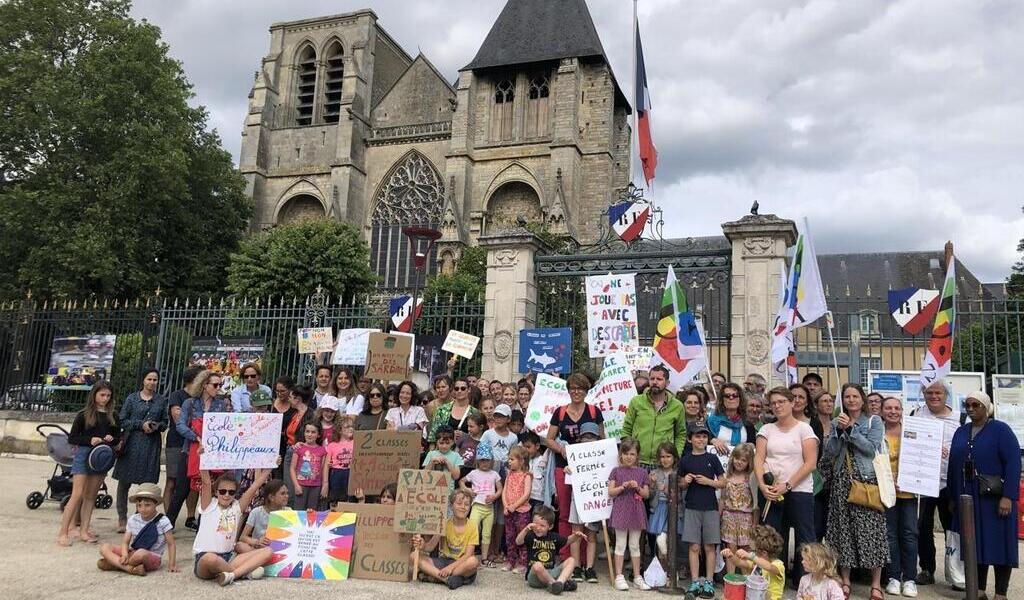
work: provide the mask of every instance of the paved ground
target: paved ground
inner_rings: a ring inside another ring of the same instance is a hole
[[[190,600],[226,597],[224,591],[212,583],[199,581],[191,573],[191,532],[183,532],[179,539],[179,574],[159,572],[143,578],[97,571],[95,565],[98,554],[95,546],[79,542],[70,548],[59,548],[54,542],[58,521],[58,505],[49,502],[34,511],[27,508],[24,501],[29,492],[42,489],[52,469],[51,462],[13,458],[0,458],[0,469],[6,484],[0,488],[0,528],[4,550],[0,564],[0,589],[6,599],[36,598],[80,600],[121,598],[144,599],[186,598]],[[337,583],[285,580],[267,580],[232,584],[231,593],[253,594],[252,598],[294,597],[305,600],[336,598],[341,594],[351,599],[391,597],[396,599],[425,600],[425,594],[434,599],[468,599],[495,592],[502,595],[509,593],[528,598],[548,598],[548,594],[527,588],[520,577],[486,569],[477,584],[454,592],[440,586],[427,584],[402,584],[353,580]],[[601,584],[582,584],[579,593],[565,596],[571,600],[602,600],[623,597],[603,580]],[[116,514],[112,508],[95,512],[94,526],[103,541],[116,541]],[[945,586],[922,587],[921,599],[962,598]],[[1016,571],[1009,597],[1024,598],[1024,577]],[[868,598],[868,589],[859,586],[854,593],[854,598]]]

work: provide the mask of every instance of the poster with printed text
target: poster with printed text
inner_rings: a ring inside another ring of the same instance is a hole
[[[568,404],[571,400],[564,380],[552,375],[541,373],[537,375],[535,388],[523,420],[526,428],[537,433],[542,439],[546,436],[552,414],[559,408]]]
[[[427,535],[442,534],[448,507],[451,476],[447,471],[438,471],[403,469],[399,473],[395,506],[394,531],[402,533],[422,534]]]
[[[200,468],[210,470],[265,468],[276,468],[280,449],[283,415],[279,413],[204,413],[203,418],[203,434],[202,438],[203,452],[200,456]]]
[[[587,314],[589,356],[593,358],[606,356],[609,352],[622,351],[633,351],[639,344],[639,334],[636,310],[635,274],[625,274],[615,275],[588,276],[585,283],[586,291],[585,297]]]
[[[370,333],[380,332],[380,329],[355,328],[339,330],[331,364],[336,365],[365,365],[368,350]]]
[[[297,333],[298,349],[298,354],[309,354],[330,353],[334,351],[333,331],[331,327],[321,327],[317,328],[300,328]]]
[[[995,417],[1009,425],[1016,435],[1021,446],[1024,447],[1024,375],[992,374],[992,397],[995,410]]]
[[[605,520],[611,516],[612,501],[608,492],[608,483],[611,472],[618,464],[617,439],[605,439],[593,442],[573,444],[566,447],[566,457],[571,470],[572,500],[581,521],[588,523]]]
[[[349,575],[355,529],[356,513],[281,510],[270,513],[266,534],[273,554],[270,560],[264,566],[266,574],[271,577],[328,580],[346,580]]]

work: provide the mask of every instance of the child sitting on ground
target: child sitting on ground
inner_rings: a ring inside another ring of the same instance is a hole
[[[412,537],[412,552],[409,559],[415,564],[418,560],[420,573],[425,577],[447,585],[452,590],[475,581],[479,563],[475,556],[475,548],[479,541],[478,528],[469,522],[468,518],[473,499],[473,493],[464,489],[459,489],[451,494],[451,510],[453,517],[445,521],[444,535],[435,535],[426,541],[418,533]],[[437,557],[421,556],[421,552],[429,553],[437,548]]]
[[[785,586],[785,567],[783,563],[778,557],[783,548],[783,539],[771,526],[759,525],[754,528],[753,537],[754,554],[740,548],[734,553],[728,549],[722,551],[723,558],[733,560],[745,574],[751,573],[755,567],[759,568],[768,582],[767,600],[782,600]]]
[[[156,507],[163,501],[160,486],[152,483],[142,483],[128,499],[136,505],[137,512],[128,519],[120,548],[105,543],[100,546],[101,557],[97,564],[98,568],[105,571],[121,570],[134,575],[144,575],[148,572],[159,570],[164,549],[168,550],[167,572],[177,572],[175,542],[172,531],[172,525],[167,517],[156,512]]]
[[[474,493],[474,498],[469,521],[473,527],[482,526],[480,544],[481,548],[482,566],[493,568],[497,566],[491,559],[488,553],[492,536],[492,531],[496,502],[501,497],[502,489],[501,479],[497,472],[492,470],[493,462],[491,447],[486,441],[482,441],[477,448],[477,468],[472,471],[460,481],[460,486],[465,490]]]
[[[222,586],[228,585],[237,578],[257,579],[264,576],[263,566],[272,556],[272,548],[266,547],[235,556],[234,548],[235,540],[242,517],[242,505],[248,506],[253,497],[269,479],[270,469],[259,469],[253,485],[237,500],[238,485],[230,474],[221,475],[212,484],[209,470],[201,470],[201,487],[198,511],[202,518],[193,544],[194,564],[194,573],[199,579],[210,580],[214,579]]]
[[[528,557],[529,566],[526,576],[528,586],[535,588],[547,588],[550,593],[557,595],[563,591],[576,591],[577,583],[570,578],[576,563],[574,559],[570,557],[563,562],[558,561],[559,553],[564,546],[577,541],[583,537],[582,533],[574,532],[567,539],[553,532],[556,522],[554,510],[547,506],[539,506],[534,511],[532,522],[520,531],[515,540],[516,545],[525,547]]]
[[[820,543],[805,544],[801,547],[802,565],[806,574],[800,579],[797,595],[797,600],[844,600],[845,597],[837,576],[836,568],[837,558],[836,553],[829,547]]]
[[[264,504],[253,509],[250,513],[238,542],[234,545],[237,555],[268,547],[269,541],[265,536],[269,521],[269,513],[286,509],[289,501],[289,493],[284,481],[280,480],[270,480],[264,487]]]

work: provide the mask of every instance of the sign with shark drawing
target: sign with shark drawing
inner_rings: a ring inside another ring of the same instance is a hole
[[[525,329],[520,331],[519,340],[519,362],[518,369],[520,373],[538,372],[549,373],[569,373],[571,369],[572,347],[572,328],[543,328],[541,329]]]

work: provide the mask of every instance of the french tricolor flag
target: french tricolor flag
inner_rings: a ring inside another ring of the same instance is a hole
[[[413,322],[412,315],[412,295],[403,295],[390,300],[389,305],[389,315],[391,319],[394,331],[409,333]],[[421,316],[423,307],[423,298],[419,297],[416,303],[416,316],[417,320]]]
[[[635,108],[637,112],[637,131],[640,161],[646,182],[649,188],[654,177],[657,164],[657,151],[651,135],[651,100],[647,80],[638,20],[634,20],[635,32]]]

